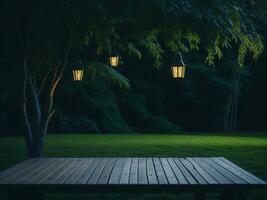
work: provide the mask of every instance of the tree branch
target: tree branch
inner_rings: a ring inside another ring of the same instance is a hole
[[[36,86],[33,81],[34,77],[33,73],[28,72],[28,79],[29,91],[29,96],[31,99],[31,108],[33,116],[32,115],[32,120],[34,120],[33,126],[35,127],[35,132],[37,132],[36,130],[40,124],[41,116],[41,111],[38,96]]]
[[[49,119],[54,115],[54,114],[56,110],[57,109],[54,109],[50,112],[48,120]]]
[[[41,82],[41,84],[38,91],[38,96],[40,96],[40,94],[48,78],[50,74],[53,70],[51,68],[43,78]]]
[[[27,147],[28,153],[29,156],[31,153],[33,140],[32,135],[32,131],[30,125],[28,116],[26,107],[26,103],[27,99],[26,98],[26,94],[27,76],[27,64],[29,60],[29,57],[28,59],[26,55],[23,61],[23,73],[22,88],[18,91],[22,91],[21,92],[22,101],[20,107],[21,111],[21,115],[24,127],[24,134]]]
[[[50,92],[50,96],[53,96],[56,88],[58,84],[62,77],[64,71],[67,64],[69,51],[70,47],[70,42],[64,54],[63,63],[56,68],[58,73],[59,74],[55,73],[55,76],[57,76],[52,83]],[[60,61],[59,63],[61,63]]]
[[[70,46],[69,44],[64,53],[63,62],[61,62],[61,60],[58,62],[56,68],[55,68],[53,77],[51,81],[50,89],[49,90],[49,94],[47,97],[44,108],[44,114],[42,118],[42,128],[45,130],[47,130],[48,123],[53,114],[54,114],[55,110],[52,111],[53,101],[55,90],[58,84],[62,77],[65,67],[67,64]],[[45,132],[44,133],[45,135]]]

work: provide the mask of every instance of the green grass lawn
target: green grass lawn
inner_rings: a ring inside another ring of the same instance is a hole
[[[146,157],[157,156],[184,157],[197,156],[201,157],[208,156],[223,156],[263,179],[267,180],[267,135],[261,134],[229,135],[217,134],[218,135],[204,134],[185,134],[179,135],[151,135],[137,134],[127,135],[123,134],[109,135],[48,135],[45,146],[45,157],[95,157],[99,156],[112,157],[128,157],[133,156]],[[0,171],[26,158],[26,152],[23,138],[0,138]],[[155,199],[155,197],[148,195],[136,196],[131,198],[127,195],[122,197],[113,195],[114,199],[124,199],[129,197],[131,199]],[[250,195],[250,199],[265,199],[262,192],[257,192]],[[96,199],[109,199],[101,195],[93,197]],[[174,199],[173,195],[166,195],[164,199]],[[50,194],[49,199],[57,199],[59,198]],[[72,199],[76,197],[67,197],[65,199]],[[156,196],[161,199],[163,196]],[[78,199],[83,199],[80,195]]]

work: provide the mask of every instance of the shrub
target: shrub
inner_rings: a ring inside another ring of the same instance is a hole
[[[146,118],[143,123],[145,130],[146,133],[178,133],[182,131],[180,127],[162,117],[158,116],[153,116]]]
[[[50,132],[61,133],[99,133],[100,131],[98,127],[95,122],[91,120],[86,116],[71,116],[65,115],[60,112],[59,112],[52,121],[50,128]]]

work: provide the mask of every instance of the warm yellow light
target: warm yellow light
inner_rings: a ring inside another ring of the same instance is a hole
[[[110,65],[114,67],[117,67],[119,63],[119,56],[111,56],[110,59]]]
[[[184,78],[185,76],[185,66],[173,66],[172,69],[172,77],[175,78]]]
[[[74,69],[73,72],[73,79],[76,81],[82,81],[83,77],[83,74],[84,70],[82,69]]]

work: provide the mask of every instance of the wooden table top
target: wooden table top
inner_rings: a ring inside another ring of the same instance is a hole
[[[43,158],[29,159],[10,168],[0,173],[0,190],[12,187],[32,187],[55,190],[76,188],[85,189],[90,189],[105,191],[111,191],[145,190],[169,190],[205,188],[221,188],[250,187],[255,189],[266,188],[266,182],[246,171],[223,157],[191,158],[158,158],[153,158]]]

